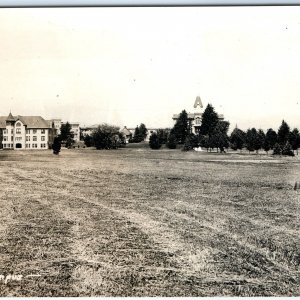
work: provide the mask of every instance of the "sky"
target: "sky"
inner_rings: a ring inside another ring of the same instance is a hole
[[[0,56],[0,115],[8,115],[10,111],[15,115],[42,115],[45,119],[60,118],[64,121],[79,122],[82,126],[103,123],[132,127],[144,122],[148,128],[173,127],[172,115],[185,110],[193,112],[193,105],[197,96],[201,97],[204,108],[209,103],[231,123],[231,130],[236,126],[245,130],[249,127],[278,129],[283,118],[292,127],[300,127],[300,7],[282,7],[164,7],[32,8],[0,8],[0,35],[1,39]]]

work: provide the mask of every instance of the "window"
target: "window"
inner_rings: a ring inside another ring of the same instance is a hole
[[[5,130],[4,128],[3,133],[3,134],[7,134],[8,133],[6,128]]]
[[[201,119],[200,118],[196,118],[195,121],[196,124],[201,124]]]
[[[21,123],[19,122],[17,122],[16,125],[16,127],[21,127]]]
[[[11,130],[11,134],[15,133],[14,132],[12,128]]]
[[[33,134],[36,134],[37,132],[37,130],[35,129],[33,129]]]
[[[17,128],[16,131],[17,134],[21,134],[21,128]]]
[[[41,146],[41,148],[46,148],[46,144],[42,143]]]
[[[16,137],[15,140],[17,141],[21,141],[22,139],[22,137]]]
[[[45,141],[45,136],[41,136],[41,141]]]
[[[30,141],[30,136],[26,136],[26,141]]]
[[[26,132],[26,134],[30,134],[30,129],[27,129]]]
[[[37,136],[33,136],[33,141],[37,141]]]
[[[41,129],[41,134],[45,134],[45,129]]]
[[[11,141],[13,141],[13,136],[11,136]]]
[[[7,141],[8,140],[7,136],[4,136],[3,139],[3,141]]]
[[[6,144],[3,144],[3,148],[6,148]]]
[[[37,144],[32,144],[32,148],[37,148]]]
[[[30,144],[26,144],[26,147],[30,148]]]

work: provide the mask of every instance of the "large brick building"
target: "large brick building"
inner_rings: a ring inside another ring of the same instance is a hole
[[[0,116],[0,147],[4,149],[48,149],[53,142],[54,136],[56,135],[57,131],[54,126],[54,120],[46,120],[39,116],[14,116],[10,113],[7,117],[3,116]]]

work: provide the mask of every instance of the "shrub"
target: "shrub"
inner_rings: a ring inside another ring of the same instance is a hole
[[[53,154],[58,155],[61,149],[61,142],[59,138],[57,137],[55,137],[54,140],[53,145],[52,143]]]

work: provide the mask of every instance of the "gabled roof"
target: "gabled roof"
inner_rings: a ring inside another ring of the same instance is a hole
[[[11,114],[8,116],[14,118],[9,120],[10,121],[16,121],[20,120],[23,124],[27,126],[27,128],[40,129],[45,129],[50,127],[50,126],[49,122],[44,119],[40,116],[21,116],[13,117]],[[8,117],[6,117],[0,116],[0,128],[6,128],[6,122],[8,119]]]
[[[127,135],[132,135],[132,132],[131,134],[130,129],[129,131],[125,125],[124,128],[120,131],[123,133],[125,134],[123,135],[129,136]]]

